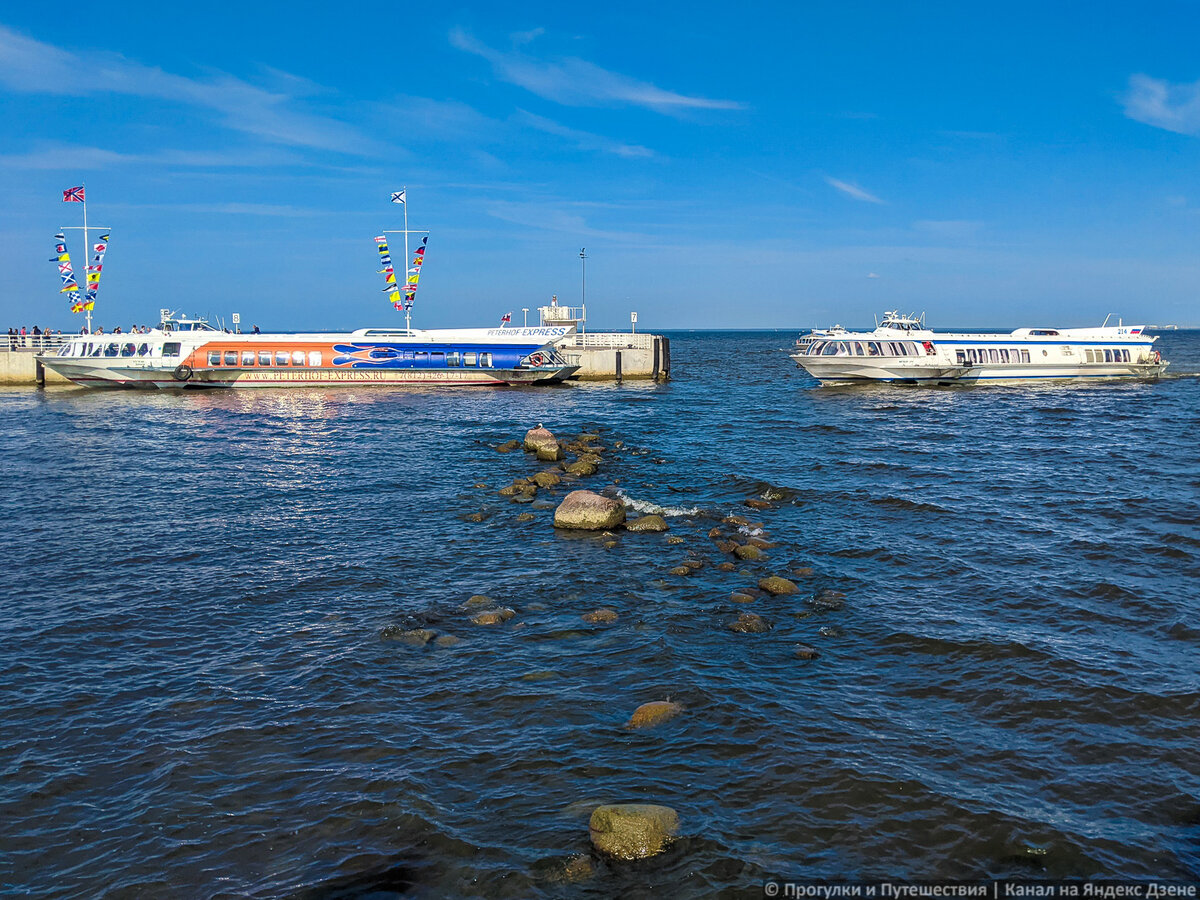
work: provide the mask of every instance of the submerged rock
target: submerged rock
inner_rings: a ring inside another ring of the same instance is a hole
[[[758,537],[750,537],[747,542],[748,545],[761,549],[769,549],[778,546],[774,542]]]
[[[719,540],[723,540],[725,536],[722,530],[718,527],[714,526],[708,533],[707,536],[714,541]]]
[[[672,535],[667,537],[666,542],[673,545],[679,544],[683,544],[685,542],[684,538],[676,535]]]
[[[755,613],[743,612],[739,614],[737,619],[727,625],[729,629],[736,632],[750,634],[763,633],[769,631],[770,627],[762,617]]]
[[[818,658],[820,654],[818,650],[808,645],[802,644],[797,644],[794,651],[797,658],[804,660],[810,660]]]
[[[384,628],[381,632],[381,636],[384,640],[395,641],[415,646],[424,647],[437,634],[429,629],[417,629],[405,630],[395,625]]]
[[[814,569],[811,567],[797,567],[792,569],[792,574],[799,577],[808,577],[814,575]]]
[[[450,634],[446,634],[437,637],[433,644],[440,648],[447,648],[455,645],[461,642],[461,639],[456,636]]]
[[[725,561],[716,566],[717,570],[723,572],[733,572],[737,570],[737,566],[731,562]]]
[[[582,618],[585,622],[596,624],[606,624],[611,623],[617,620],[618,616],[617,612],[610,608],[600,608],[584,614],[583,613]]]
[[[557,485],[561,483],[561,478],[557,473],[550,471],[541,471],[532,476],[534,481],[538,487],[547,488]]]
[[[567,529],[594,530],[603,530],[611,528],[625,521],[626,512],[624,507],[619,501],[585,490],[577,490],[568,493],[555,512],[554,521],[555,527]]]
[[[757,560],[763,556],[762,551],[756,546],[752,544],[736,545],[733,551],[734,555],[743,560]]]
[[[654,514],[642,516],[636,519],[626,521],[625,526],[626,530],[633,532],[663,532],[669,530],[669,526],[661,515]]]
[[[671,568],[668,574],[682,576],[692,575],[693,569],[687,566],[682,565]]]
[[[589,832],[594,848],[604,855],[625,860],[643,859],[656,855],[666,849],[679,830],[679,815],[669,807],[647,804],[616,804],[597,807],[593,812],[589,821]]]
[[[756,598],[752,595],[744,592],[735,591],[730,594],[730,601],[737,603],[749,603],[754,602]]]
[[[465,601],[464,606],[467,608],[478,608],[486,606],[491,606],[494,602],[492,598],[484,595],[473,595]]]
[[[498,494],[502,496],[513,496],[520,493],[525,485],[519,482],[514,482],[514,483],[506,486],[498,490]]]
[[[790,496],[791,492],[783,489],[772,486],[769,486],[761,492],[760,497],[766,501],[781,501],[785,500]]]
[[[509,620],[515,616],[515,611],[510,608],[503,608],[489,609],[478,613],[471,617],[470,621],[476,625],[488,625],[501,624]]]
[[[724,524],[733,525],[739,527],[748,527],[750,524],[746,518],[738,515],[730,515],[721,520]]]
[[[819,593],[809,601],[809,604],[819,609],[834,610],[840,610],[845,606],[846,595],[842,592],[830,589],[826,589]]]
[[[532,513],[525,512],[520,514],[516,518],[516,522],[527,522],[536,519],[536,516]]]
[[[704,562],[698,559],[687,559],[683,561],[682,565],[686,566],[694,571],[703,568]]]
[[[496,450],[501,453],[508,453],[519,448],[522,443],[514,439],[505,442],[497,446]]]
[[[761,579],[758,583],[759,588],[773,595],[793,594],[798,592],[798,588],[794,583],[784,578],[777,576],[772,576]]]
[[[469,522],[483,522],[486,517],[482,512],[475,512],[477,513],[472,513],[465,516],[465,520]]]
[[[625,727],[631,729],[651,727],[666,721],[680,714],[685,709],[681,703],[669,701],[651,701],[643,704],[635,709]]]
[[[716,543],[716,548],[723,553],[733,553],[737,550],[739,545],[735,541],[729,540],[722,540],[717,542]]]
[[[775,507],[770,502],[756,498],[750,498],[743,501],[744,505],[757,510],[765,510],[772,509]]]

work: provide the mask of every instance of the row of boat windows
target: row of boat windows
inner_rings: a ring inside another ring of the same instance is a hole
[[[177,342],[167,342],[163,344],[157,344],[129,342],[73,342],[65,347],[60,355],[79,357],[178,357],[181,352],[181,344]]]
[[[925,347],[915,342],[905,341],[817,341],[808,348],[805,355],[838,356],[882,356],[889,357],[920,356],[932,352],[932,345]]]
[[[313,351],[257,350],[209,350],[207,354],[207,366],[212,367],[269,367],[300,366],[319,367],[324,363],[321,351]],[[467,352],[393,351],[384,358],[411,360],[414,366],[483,367],[492,368],[492,353]]]
[[[1101,350],[1096,348],[1095,350],[1089,349],[1085,350],[1085,358],[1086,362],[1131,362],[1130,350],[1124,348],[1106,349]]]
[[[1010,348],[965,348],[956,350],[956,361],[958,365],[973,364],[1005,364],[1030,363],[1030,353],[1028,349]]]

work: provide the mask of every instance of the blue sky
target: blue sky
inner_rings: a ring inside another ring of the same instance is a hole
[[[108,325],[152,321],[161,305],[221,316],[236,311],[269,331],[400,322],[381,290],[372,237],[402,222],[388,192],[408,186],[411,226],[432,231],[413,323],[420,327],[493,324],[506,312],[580,297],[580,247],[587,247],[590,326],[626,326],[632,308],[645,329],[863,324],[884,307],[927,311],[932,326],[1088,325],[1115,311],[1130,321],[1199,323],[1200,151],[1200,9],[1191,3],[1131,5],[1023,4],[842,4],[535,4],[457,7],[360,4],[317,14],[279,3],[173,6],[133,2],[70,6],[53,15],[27,4],[0,14],[0,316],[6,324],[76,327],[49,259],[55,230],[80,223],[79,207],[61,203],[62,189],[87,182],[90,222],[113,227],[96,319]]]

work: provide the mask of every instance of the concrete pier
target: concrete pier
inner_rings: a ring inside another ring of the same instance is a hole
[[[581,380],[613,380],[638,379],[664,381],[670,378],[670,341],[665,336],[649,334],[588,332],[574,334],[555,346],[568,363],[581,367],[573,378]]]
[[[69,381],[56,373],[45,368],[37,357],[40,350],[29,348],[10,349],[3,346],[0,350],[0,386],[58,384],[69,384]]]

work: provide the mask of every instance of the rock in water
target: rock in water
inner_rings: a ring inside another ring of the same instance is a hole
[[[761,579],[758,583],[759,588],[773,595],[790,594],[798,593],[798,588],[793,582],[778,576],[772,576]]]
[[[521,446],[520,442],[514,439],[505,442],[496,448],[499,453],[508,453],[516,449]]]
[[[536,452],[539,447],[547,447],[552,446],[557,447],[557,440],[550,431],[539,424],[538,426],[527,431],[523,443],[524,449],[531,452]]]
[[[839,610],[843,608],[845,604],[846,595],[842,592],[830,589],[827,589],[822,591],[809,601],[811,605],[820,609],[835,610]]]
[[[464,606],[467,608],[478,608],[491,605],[495,602],[490,597],[483,595],[473,595],[465,601]]]
[[[454,635],[446,634],[438,636],[434,642],[437,647],[442,648],[447,648],[453,646],[462,640]]]
[[[668,544],[682,544],[685,542],[684,538],[676,535],[671,535],[666,538]]]
[[[647,858],[662,852],[678,832],[679,820],[677,813],[669,807],[647,804],[617,804],[597,807],[593,812],[589,822],[589,833],[594,847],[602,854],[624,860],[633,860]]]
[[[736,571],[737,567],[733,563],[729,562],[723,562],[718,564],[716,568],[722,572],[731,572]]]
[[[738,618],[727,626],[732,630],[739,633],[753,634],[762,633],[769,631],[770,627],[762,617],[753,613],[744,612],[739,614]]]
[[[583,477],[594,475],[598,470],[598,466],[587,460],[581,459],[577,461],[564,466],[564,471],[570,474]]]
[[[754,498],[750,498],[742,502],[748,507],[759,510],[774,509],[773,505],[767,501]]]
[[[555,512],[554,521],[555,527],[567,529],[592,530],[603,530],[612,528],[625,521],[625,508],[619,501],[585,490],[578,490],[568,493]]]
[[[507,621],[515,616],[515,611],[510,608],[496,608],[482,611],[472,616],[470,620],[473,624],[480,625],[489,625],[500,624]]]
[[[687,566],[681,565],[672,568],[669,570],[669,574],[687,576],[692,574],[693,569]]]
[[[756,560],[764,556],[758,547],[750,544],[736,546],[733,551],[734,555],[743,560]]]
[[[796,657],[803,660],[811,660],[819,657],[819,651],[809,645],[801,644],[797,644],[795,650]]]
[[[642,516],[636,519],[626,521],[625,526],[626,530],[633,532],[663,532],[669,530],[669,527],[661,515],[654,514]]]
[[[548,488],[557,485],[561,482],[560,476],[553,472],[549,471],[544,471],[534,474],[533,479],[537,486],[543,488]]]
[[[387,626],[381,633],[381,637],[385,640],[392,640],[415,646],[424,647],[435,636],[435,632],[429,629],[421,629],[403,630],[396,626]]]
[[[600,624],[607,624],[616,621],[618,617],[617,612],[610,608],[600,608],[588,613],[583,614],[582,618],[585,622]]]
[[[635,729],[650,727],[666,721],[681,713],[684,709],[682,704],[670,701],[650,701],[637,707],[626,724],[626,728]]]

